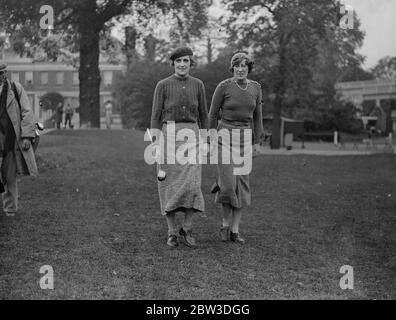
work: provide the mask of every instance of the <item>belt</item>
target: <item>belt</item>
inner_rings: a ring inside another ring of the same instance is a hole
[[[250,119],[248,120],[230,120],[222,118],[221,121],[222,122],[225,124],[227,124],[237,126],[245,126],[249,127],[250,125]]]
[[[162,121],[162,124],[175,123],[198,123],[195,121],[179,121],[169,120],[167,121]]]

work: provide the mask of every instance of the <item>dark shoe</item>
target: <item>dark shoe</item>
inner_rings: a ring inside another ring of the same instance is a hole
[[[168,238],[167,245],[173,248],[177,247],[178,246],[178,242],[177,237],[176,235],[170,235]]]
[[[213,194],[214,194],[220,191],[220,188],[217,182],[218,181],[215,181],[211,188],[210,192]]]
[[[245,244],[246,241],[241,237],[240,237],[239,233],[236,233],[230,232],[230,240],[233,242],[238,243],[242,245]]]
[[[230,241],[230,227],[221,227],[220,232],[221,239],[223,242]]]
[[[185,242],[188,247],[193,247],[197,246],[196,243],[196,241],[193,236],[191,230],[187,231],[185,231],[182,227],[179,232],[180,235],[184,237]]]

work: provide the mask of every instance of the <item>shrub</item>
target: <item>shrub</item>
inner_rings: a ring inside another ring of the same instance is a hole
[[[133,128],[145,130],[146,128],[150,127],[150,121],[151,115],[153,94],[158,81],[172,74],[169,64],[154,62],[156,63],[142,62],[131,68],[131,72],[117,78],[116,83],[115,100],[120,107],[122,123],[124,128]]]
[[[64,98],[60,93],[56,92],[51,92],[44,94],[40,99],[41,103],[42,101],[42,106],[43,110],[51,110],[55,111],[58,104],[59,103],[64,103]]]

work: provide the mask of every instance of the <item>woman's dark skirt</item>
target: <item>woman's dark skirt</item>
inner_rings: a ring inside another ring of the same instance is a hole
[[[251,203],[251,192],[250,188],[249,175],[235,175],[234,169],[242,165],[237,165],[233,162],[231,157],[231,164],[222,164],[222,147],[234,153],[239,152],[239,150],[244,150],[244,129],[251,129],[250,124],[237,124],[224,121],[220,121],[217,130],[219,131],[223,129],[229,130],[231,135],[232,130],[240,130],[240,144],[225,143],[220,140],[218,142],[218,146],[219,162],[217,166],[218,176],[217,182],[220,189],[216,194],[215,199],[215,203],[228,204],[236,208],[241,208],[249,206]],[[252,151],[249,147],[250,157]],[[251,139],[250,144],[251,146]]]

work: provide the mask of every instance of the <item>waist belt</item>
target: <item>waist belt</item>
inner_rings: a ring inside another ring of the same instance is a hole
[[[167,120],[168,121],[164,121],[160,122],[163,124],[174,123],[198,123],[195,121],[191,121],[185,120],[181,121]]]
[[[221,121],[222,123],[231,125],[238,126],[249,127],[250,125],[250,119],[244,120],[230,120],[222,118]]]

